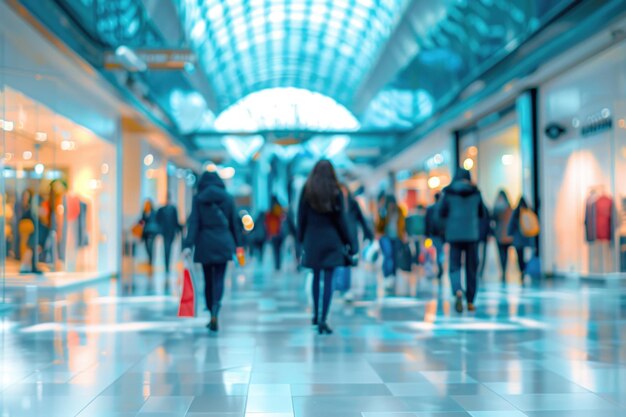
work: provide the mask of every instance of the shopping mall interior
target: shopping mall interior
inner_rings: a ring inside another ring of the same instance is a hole
[[[625,0],[0,0],[0,416],[89,417],[625,417],[626,404],[626,4]]]

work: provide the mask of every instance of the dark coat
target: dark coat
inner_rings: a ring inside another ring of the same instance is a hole
[[[158,209],[156,216],[157,223],[159,224],[160,232],[163,235],[164,239],[174,239],[176,235],[180,232],[182,228],[179,222],[178,212],[175,206],[171,204],[168,204]]]
[[[527,247],[534,248],[535,246],[535,239],[530,237],[523,236],[520,226],[520,214],[521,208],[529,208],[524,198],[521,198],[518,206],[517,206],[513,212],[508,226],[508,233],[513,239],[512,245],[516,248],[523,248]]]
[[[346,209],[346,218],[348,231],[351,243],[351,247],[355,253],[359,250],[358,228],[360,226],[363,231],[364,239],[367,240],[373,241],[374,235],[363,214],[359,203],[350,195],[347,200]]]
[[[444,220],[445,228],[445,238],[447,242],[456,243],[478,242],[481,237],[481,222],[486,216],[485,206],[480,192],[476,186],[470,182],[470,174],[467,170],[459,169],[453,181],[449,186],[445,188],[441,202],[440,214]]]
[[[494,225],[494,234],[498,243],[503,245],[507,245],[511,244],[513,240],[511,236],[509,235],[508,230],[513,211],[511,207],[507,204],[499,207],[497,206],[494,208],[492,217]]]
[[[144,211],[142,214],[141,220],[143,223],[143,227],[142,238],[144,239],[147,237],[157,235],[159,232],[159,225],[157,221],[156,214],[156,210],[151,210],[150,213]]]
[[[203,264],[221,264],[232,260],[237,247],[242,246],[242,237],[240,221],[237,215],[233,198],[227,193],[223,181],[214,172],[205,172],[200,179],[197,194],[193,197],[192,210],[187,223],[187,235],[184,242],[184,248],[191,248],[195,246],[194,261]]]
[[[345,214],[343,197],[338,190],[334,210],[328,213],[321,213],[312,208],[303,192],[299,202],[297,232],[297,239],[302,245],[302,265],[307,268],[318,269],[325,269],[346,266],[346,251],[356,253],[352,247]]]
[[[437,237],[444,237],[445,233],[445,225],[443,225],[440,213],[440,208],[441,206],[439,202],[435,202],[435,203],[427,207],[426,211],[425,220],[425,235],[430,238]]]

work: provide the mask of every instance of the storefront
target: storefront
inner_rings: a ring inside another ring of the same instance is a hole
[[[536,193],[536,168],[537,162],[534,129],[534,122],[535,91],[527,91],[499,109],[475,121],[469,126],[457,131],[455,135],[458,148],[458,164],[471,172],[473,180],[478,186],[489,212],[493,214],[499,194],[504,193],[512,210],[518,205],[522,197],[530,207],[535,208],[537,204]],[[497,239],[490,239],[481,250],[481,269],[486,277],[500,277],[502,273],[499,263],[500,257]],[[515,251],[510,247],[508,267],[505,276],[508,281],[517,282],[521,276],[516,260]],[[527,262],[533,255],[533,248],[527,248],[524,257]],[[495,227],[506,234],[508,224]]]
[[[20,289],[26,286],[57,288],[113,276],[120,271],[120,198],[119,194],[120,168],[120,107],[106,83],[84,64],[75,59],[70,59],[4,5],[0,4],[0,173],[0,221],[0,279],[3,290],[0,297],[3,302],[15,301],[12,297],[24,295]]]
[[[543,86],[540,91],[541,117],[541,174],[542,180],[543,264],[547,273],[578,276],[612,276],[626,271],[626,217],[624,213],[626,206],[626,82],[626,44],[622,43],[586,61]]]

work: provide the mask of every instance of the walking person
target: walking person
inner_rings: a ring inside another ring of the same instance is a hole
[[[297,238],[302,244],[302,266],[313,269],[313,282],[312,286],[313,304],[313,325],[317,325],[319,334],[331,334],[333,330],[327,325],[327,321],[333,290],[333,277],[336,267],[348,266],[349,260],[355,253],[350,237],[344,211],[344,200],[332,163],[327,160],[321,160],[314,167],[304,187],[299,204],[297,228]],[[323,278],[323,295],[320,312],[320,287]]]
[[[387,289],[391,290],[395,288],[399,257],[402,250],[402,245],[406,237],[406,219],[405,215],[398,205],[395,196],[385,196],[383,206],[380,210],[376,230],[381,235],[380,242],[381,251],[383,255],[383,275]]]
[[[491,219],[490,214],[488,209],[485,205],[483,208],[484,214],[480,221],[479,253],[479,265],[478,276],[481,281],[483,280],[485,268],[487,263],[489,238],[493,235],[493,232],[491,224]]]
[[[521,274],[522,282],[526,272],[526,267],[527,263],[525,257],[525,248],[535,248],[535,238],[526,236],[524,235],[520,221],[521,213],[523,209],[530,209],[524,197],[522,196],[517,206],[513,212],[508,227],[508,233],[513,239],[512,244],[516,251],[517,255],[518,265]]]
[[[157,221],[156,214],[153,203],[151,199],[145,199],[144,206],[140,221],[142,228],[141,238],[145,246],[148,259],[148,265],[149,273],[151,274],[153,269],[154,251],[154,246],[156,237],[159,233],[159,225]]]
[[[445,222],[445,240],[450,243],[449,270],[453,293],[456,298],[455,307],[458,313],[463,311],[463,291],[461,283],[461,271],[463,254],[465,257],[466,287],[465,294],[467,302],[467,307],[470,312],[475,310],[474,302],[477,289],[478,257],[478,244],[480,237],[480,228],[481,220],[486,216],[485,209],[481,194],[476,185],[471,182],[471,175],[469,171],[459,167],[451,184],[445,188],[441,203],[441,215]]]
[[[438,270],[437,275],[437,279],[441,285],[441,282],[444,270],[445,254],[444,248],[445,242],[445,229],[442,223],[440,212],[440,205],[441,193],[437,192],[434,196],[435,202],[431,205],[427,207],[425,221],[425,233],[426,237],[431,239],[436,252],[436,261]]]
[[[274,259],[274,265],[275,271],[280,271],[282,264],[282,248],[284,240],[284,230],[283,230],[285,219],[285,211],[278,201],[277,197],[273,197],[271,207],[265,218],[265,226],[267,237],[271,243]]]
[[[207,327],[214,332],[218,332],[218,320],[224,289],[224,285],[227,263],[232,260],[234,253],[243,253],[242,242],[241,223],[238,217],[233,198],[227,193],[224,182],[215,172],[204,172],[199,180],[197,192],[193,199],[191,213],[187,223],[187,233],[184,243],[184,256],[190,256],[192,248],[195,248],[193,261],[202,264],[204,275],[206,305],[211,317]]]
[[[345,184],[340,184],[341,191],[345,202],[345,214],[349,236],[352,243],[352,248],[355,254],[359,252],[359,227],[362,231],[364,241],[372,241],[374,237],[373,233],[364,216],[360,206]],[[341,284],[343,294],[346,301],[351,301],[353,297],[352,290],[352,265],[348,265],[343,267],[339,267],[336,271],[337,282]]]
[[[493,210],[492,217],[494,232],[498,248],[499,259],[500,263],[501,279],[502,284],[506,284],[506,275],[508,267],[508,255],[513,239],[508,230],[512,215],[513,212],[508,195],[504,190],[500,190],[496,199]]]
[[[168,193],[166,204],[157,210],[156,217],[160,232],[163,238],[164,248],[164,258],[166,275],[169,275],[171,267],[171,256],[173,243],[178,234],[182,231],[182,227],[179,221],[178,212],[176,207],[173,203],[170,195]],[[168,281],[166,279],[166,286],[168,285]]]

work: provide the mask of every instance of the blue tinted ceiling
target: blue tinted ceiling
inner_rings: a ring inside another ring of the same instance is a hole
[[[188,36],[215,91],[222,109],[253,92],[274,87],[295,87],[324,94],[349,107],[354,93],[366,77],[401,16],[406,0],[178,0],[180,15]]]

